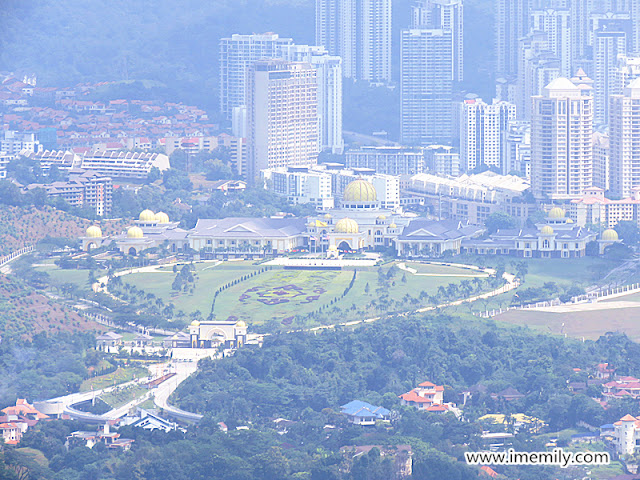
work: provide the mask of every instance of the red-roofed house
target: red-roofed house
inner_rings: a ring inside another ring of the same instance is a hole
[[[614,423],[614,431],[613,435],[614,441],[614,445],[618,454],[628,454],[632,455],[636,453],[640,450],[640,419],[627,414],[619,421]]]
[[[18,444],[20,442],[23,432],[21,426],[16,423],[10,422],[6,423],[0,423],[0,433],[2,434],[2,438],[5,444],[14,445]]]
[[[445,403],[443,398],[444,388],[427,381],[420,384],[414,389],[399,396],[402,405],[413,406],[419,409],[435,413],[443,413],[452,410],[453,405]]]

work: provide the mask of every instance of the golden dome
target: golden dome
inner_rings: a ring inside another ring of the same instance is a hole
[[[332,218],[332,215],[328,213],[327,213],[324,215],[324,219],[328,220]]]
[[[127,232],[127,237],[131,239],[138,239],[143,238],[143,230],[136,226],[129,228]]]
[[[566,223],[569,224],[573,224],[574,222],[571,218],[567,218]]]
[[[140,213],[139,218],[140,221],[148,222],[152,222],[156,221],[156,218],[154,212],[148,209],[146,209]]]
[[[550,210],[548,214],[548,218],[555,219],[561,219],[565,217],[565,211],[559,207],[555,207]]]
[[[328,249],[328,251],[336,251],[338,250],[336,246],[335,245],[331,245]]]
[[[606,229],[602,234],[601,240],[606,241],[618,241],[619,239],[618,233],[615,230],[611,229]]]
[[[540,231],[542,235],[553,235],[554,233],[554,231],[552,227],[547,225],[543,227],[542,227],[541,231]]]
[[[347,217],[345,217],[337,222],[334,229],[334,232],[339,233],[357,234],[359,231],[359,227],[356,221]]]
[[[200,322],[196,320],[195,320],[191,322],[191,326],[196,327],[200,325]]]
[[[246,323],[243,321],[241,320],[236,323],[236,328],[246,328]]]
[[[392,223],[388,226],[391,228],[397,228],[397,224],[396,226],[395,222]]]
[[[313,227],[315,226],[315,222],[310,222],[306,225],[309,227]]]
[[[169,222],[169,218],[167,214],[163,212],[159,212],[155,214],[155,220],[160,224],[168,224]]]
[[[387,217],[384,215],[380,215],[376,218],[379,220],[386,220]]]
[[[97,226],[91,226],[86,229],[86,236],[92,238],[100,238],[102,237],[102,233],[101,229]]]
[[[369,182],[362,179],[358,179],[348,184],[344,192],[343,199],[344,202],[373,202],[377,201],[377,193],[374,186]]]

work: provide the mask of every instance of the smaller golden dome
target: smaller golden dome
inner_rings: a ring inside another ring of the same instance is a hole
[[[550,210],[548,214],[548,218],[555,219],[561,219],[565,217],[565,211],[559,207],[555,207]]]
[[[140,221],[148,222],[152,222],[156,221],[156,217],[153,211],[149,210],[150,209],[145,209],[140,213],[139,218]]]
[[[617,232],[615,230],[611,229],[606,229],[602,234],[601,240],[606,241],[617,241],[619,240],[619,236]]]
[[[392,223],[388,226],[393,229],[397,228],[397,224],[396,226],[395,222]]]
[[[571,218],[567,218],[566,221],[567,224],[573,224],[574,222]]]
[[[553,235],[554,233],[554,231],[552,227],[547,225],[543,227],[542,227],[541,231],[540,231],[542,235]]]
[[[345,217],[337,222],[334,229],[334,232],[339,233],[355,234],[359,233],[359,228],[358,224],[355,220]]]
[[[196,320],[195,320],[191,322],[191,326],[195,327],[200,326],[200,322]]]
[[[158,224],[168,224],[170,220],[167,214],[163,212],[159,212],[155,214],[155,220],[156,220]]]
[[[138,239],[143,238],[144,235],[142,229],[136,226],[129,228],[127,232],[127,237],[131,239]]]
[[[327,213],[324,215],[324,219],[328,220],[332,218],[332,215],[328,213]]]
[[[309,227],[314,227],[315,225],[315,223],[314,222],[310,222],[306,225]]]
[[[246,324],[244,321],[241,320],[236,323],[236,328],[246,328],[247,325]]]
[[[335,245],[331,245],[328,249],[328,250],[334,252],[332,251],[336,251],[338,250],[336,246]]]
[[[97,226],[91,226],[86,229],[86,236],[92,238],[100,238],[102,237],[102,233],[101,229]]]
[[[379,220],[386,220],[387,217],[384,215],[380,215],[376,218]]]

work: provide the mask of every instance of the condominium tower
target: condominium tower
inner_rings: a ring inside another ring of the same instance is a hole
[[[400,81],[401,93],[401,141],[410,144],[429,144],[449,141],[451,136],[452,116],[452,53],[451,30],[439,29],[424,29],[409,29],[401,31],[401,77]]]
[[[516,120],[516,106],[506,102],[496,102],[488,104],[479,99],[465,100],[460,106],[460,155],[463,168],[467,171],[471,171],[477,167],[483,165],[503,170],[503,143],[504,133],[508,128],[509,122]]]
[[[623,95],[615,95],[611,97],[611,106],[609,127],[610,131],[609,137],[610,143],[609,159],[610,163],[610,188],[613,195],[619,198],[625,198],[630,196],[633,189],[640,186],[640,78],[636,78],[626,87]]]
[[[291,166],[306,166],[316,164],[319,148],[318,113],[316,71],[310,64],[273,60],[255,62],[249,69],[247,89],[248,159],[247,177],[250,182],[258,180],[260,169]]]
[[[391,0],[316,0],[316,44],[324,46],[330,54],[343,57],[343,72],[345,77],[377,83],[387,83],[391,81],[392,31],[392,19]]]
[[[496,27],[496,66],[497,74],[508,77],[516,75],[518,70],[518,50],[519,40],[529,33],[530,13],[532,0],[497,0]]]
[[[264,34],[243,35],[235,34],[228,38],[221,38],[220,43],[219,59],[220,63],[220,111],[230,119],[234,108],[245,105],[246,99],[246,76],[248,68],[257,60],[277,58],[280,46],[293,44],[293,40],[289,38],[281,38],[276,34],[268,33]]]
[[[574,198],[583,194],[586,188],[592,186],[592,160],[593,108],[593,98],[588,84],[577,85],[567,78],[559,77],[545,87],[543,95],[533,97],[533,111],[531,123],[531,180],[532,192],[537,198],[558,199]]]
[[[411,28],[431,28],[449,30],[451,31],[452,48],[452,80],[460,82],[464,80],[464,26],[463,22],[464,16],[464,7],[463,0],[422,0],[412,7],[411,24]]]
[[[616,90],[616,72],[618,61],[618,55],[626,55],[628,38],[626,32],[616,29],[603,29],[595,32],[594,41],[595,85],[595,121],[597,125],[603,125],[607,124],[609,117],[609,99],[612,94],[621,93]]]

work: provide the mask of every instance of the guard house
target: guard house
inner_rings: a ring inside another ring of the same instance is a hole
[[[247,328],[244,321],[204,321],[200,322],[196,320],[192,322],[189,328],[189,332],[191,343],[191,348],[215,348],[221,346],[225,348],[238,348],[246,344]]]

